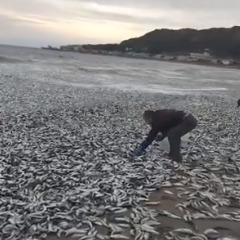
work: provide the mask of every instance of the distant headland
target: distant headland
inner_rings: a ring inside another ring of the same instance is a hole
[[[98,45],[86,44],[82,45],[78,44],[62,46],[59,48],[55,48],[50,46],[44,49],[63,51],[71,51],[83,53],[110,55],[135,58],[139,58],[159,60],[175,61],[201,64],[231,66],[240,68],[240,26],[235,26],[231,28],[214,28],[198,30],[194,29],[181,29],[177,30],[165,29],[157,29],[139,37],[125,40],[118,44],[96,44]]]

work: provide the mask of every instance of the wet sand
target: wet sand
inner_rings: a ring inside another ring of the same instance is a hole
[[[166,216],[161,216],[161,225],[159,228],[159,232],[163,235],[167,233],[171,230],[179,228],[188,228],[194,230],[194,227],[199,233],[203,233],[206,229],[214,229],[218,231],[224,236],[226,237],[230,236],[235,238],[240,239],[240,233],[239,222],[235,222],[230,220],[223,220],[201,219],[193,220],[193,224],[190,224],[185,221],[181,219],[173,219]],[[150,197],[150,201],[159,201],[161,202],[157,209],[160,210],[165,210],[172,213],[182,217],[183,216],[182,212],[177,209],[175,205],[183,204],[186,199],[187,198],[179,199],[176,195],[182,191],[178,191],[178,187],[170,187],[161,189],[159,192],[152,193]],[[220,212],[230,212],[235,210],[233,208],[222,207]],[[164,193],[164,190],[168,190],[174,193],[174,195],[171,195]],[[189,190],[188,186],[184,186],[185,190]],[[186,209],[191,212],[192,211],[191,207]]]
[[[182,219],[174,219],[170,217],[164,216],[159,217],[159,221],[161,224],[157,229],[160,238],[155,239],[164,239],[165,235],[170,231],[175,229],[184,228],[190,229],[199,233],[203,233],[206,229],[214,229],[218,231],[221,235],[221,237],[232,237],[236,239],[240,239],[240,233],[239,222],[228,220],[199,219],[195,220],[190,224]],[[143,206],[156,210],[165,211],[175,214],[183,218],[183,213],[175,207],[179,204],[183,204],[187,198],[187,196],[184,198],[179,198],[176,196],[184,190],[189,192],[189,186],[186,185],[179,190],[179,187],[171,186],[173,187],[164,187],[157,191],[151,194],[149,198],[149,202],[160,202],[158,206],[151,206],[143,203]],[[51,236],[46,239],[49,240],[73,240],[77,238],[63,237]],[[239,208],[222,207],[220,210],[221,213],[225,213],[240,209],[240,205]],[[181,177],[182,176],[182,172],[176,172],[176,176]],[[172,191],[173,195],[167,193],[164,191]],[[135,239],[130,235],[128,235],[129,239]],[[191,207],[186,209],[191,212],[192,211]]]
[[[193,219],[192,222],[187,222],[182,219],[175,219],[171,217],[161,215],[157,218],[161,225],[155,229],[159,232],[159,236],[152,239],[165,239],[165,236],[172,230],[181,228],[190,229],[195,232],[203,234],[205,230],[209,229],[213,229],[219,232],[220,237],[233,237],[230,239],[240,239],[240,233],[239,222],[230,220],[222,219]],[[197,211],[191,207],[187,207],[184,211],[179,210],[178,206],[185,203],[188,199],[189,195],[197,191],[193,189],[191,181],[183,186],[168,186],[160,187],[160,189],[150,194],[148,202],[142,203],[142,206],[155,210],[160,212],[165,211],[183,218],[184,213],[188,212],[193,213]],[[172,185],[180,183],[183,181],[192,177],[192,171],[200,164],[196,163],[198,162],[189,164],[189,163],[184,162],[180,165],[184,168],[183,169],[187,166],[188,171],[178,170],[173,170],[173,179],[168,182],[167,184],[171,183]],[[223,214],[240,210],[240,204],[229,206],[224,206],[219,208],[219,213]],[[59,238],[59,237],[53,235],[49,237],[48,236],[47,240],[73,240],[77,238],[65,237],[63,236]],[[169,148],[168,142],[165,139],[163,143],[159,146],[163,151],[168,152]],[[190,141],[187,135],[183,137],[182,146],[187,146]],[[207,183],[203,182],[201,186],[203,190],[207,190]],[[134,236],[131,236],[128,231],[124,234],[130,238],[128,239],[135,239]],[[186,192],[186,196],[182,194],[179,198],[179,194],[183,193]],[[129,216],[130,212],[129,210],[125,216]],[[211,175],[211,170],[206,173]],[[231,177],[231,173],[229,173],[227,177]],[[219,173],[214,174],[221,175],[220,171]],[[154,205],[150,204],[154,202]]]

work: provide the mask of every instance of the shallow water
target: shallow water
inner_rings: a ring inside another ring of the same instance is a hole
[[[2,60],[0,62],[0,73],[13,75],[20,79],[31,78],[31,80],[45,82],[51,84],[57,84],[69,86],[88,88],[91,87],[101,87],[129,91],[150,92],[168,94],[216,94],[227,95],[233,97],[237,97],[240,89],[240,72],[239,70],[201,66],[187,64],[163,62],[157,61],[125,58],[110,56],[91,55],[85,54],[66,52],[59,52],[46,50],[4,46],[0,46],[0,56]]]

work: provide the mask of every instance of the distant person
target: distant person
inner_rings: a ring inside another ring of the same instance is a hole
[[[172,109],[164,109],[162,110],[153,111],[149,110],[145,111],[143,115],[143,118],[148,125],[150,125],[151,129],[146,139],[133,151],[133,155],[138,156],[142,155],[146,153],[146,149],[154,140],[158,141],[162,141],[166,137],[168,137],[170,148],[169,157],[174,161],[178,162],[182,162],[182,156],[180,151],[181,141],[181,137],[193,130],[197,125],[197,121],[195,117],[191,114],[176,110]]]
[[[240,105],[240,98],[237,102],[237,107],[239,107]]]

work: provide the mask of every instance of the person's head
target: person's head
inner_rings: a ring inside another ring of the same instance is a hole
[[[240,107],[240,98],[237,102],[237,106]]]
[[[143,115],[143,120],[144,118],[145,122],[151,126],[152,124],[153,117],[154,113],[154,111],[148,110],[146,110]]]

